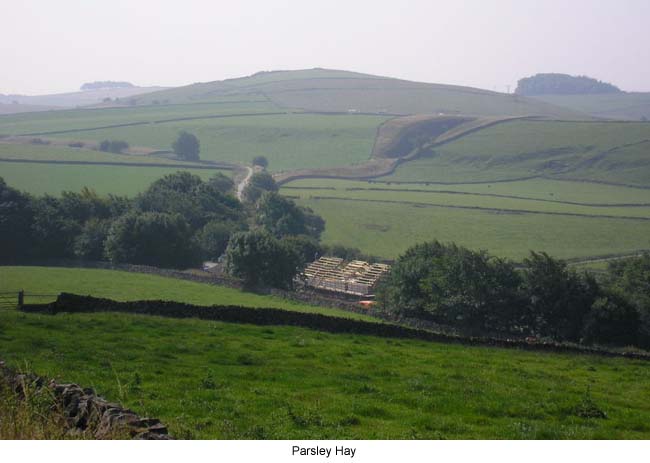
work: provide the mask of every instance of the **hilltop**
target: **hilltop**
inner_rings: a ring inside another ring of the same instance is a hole
[[[160,103],[167,104],[211,102],[229,99],[236,101],[267,101],[279,108],[319,112],[374,113],[399,115],[420,114],[431,114],[493,116],[540,116],[552,118],[585,118],[579,112],[520,96],[500,93],[468,87],[417,82],[346,71],[316,68],[305,70],[277,71],[262,72],[246,77],[195,84],[133,97],[136,103],[143,105]]]

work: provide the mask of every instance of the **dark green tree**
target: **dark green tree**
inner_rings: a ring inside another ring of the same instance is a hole
[[[228,272],[232,275],[243,280],[244,284],[249,287],[268,286],[282,288],[288,288],[292,286],[294,277],[298,272],[300,265],[300,258],[294,250],[277,239],[270,234],[262,231],[235,233],[231,238],[226,253],[226,264]]]
[[[228,194],[233,192],[235,186],[233,180],[229,177],[219,172],[211,177],[207,182],[211,186],[217,190],[224,194]]]
[[[33,220],[33,210],[30,197],[6,185],[4,179],[0,176],[0,261],[10,261],[24,257],[28,254],[32,244],[31,228]]]
[[[252,163],[254,166],[258,166],[261,167],[265,169],[267,168],[269,163],[268,162],[267,158],[263,156],[257,156],[253,159]]]
[[[621,296],[614,294],[610,294],[603,297],[597,298],[583,321],[582,336],[583,342],[588,343],[608,344],[621,346],[630,345],[637,345],[639,341],[638,337],[640,325],[639,314],[635,308]]]
[[[252,175],[247,185],[243,191],[243,199],[248,202],[254,203],[261,197],[264,192],[276,192],[280,189],[271,175],[267,172],[258,172]]]
[[[460,327],[474,331],[499,331],[506,332],[519,330],[524,317],[519,292],[520,278],[510,262],[490,256],[484,252],[476,252],[451,244],[443,244],[436,241],[414,246],[398,259],[378,294],[381,305],[394,311],[398,314],[430,319],[437,322]]]
[[[199,161],[200,143],[197,137],[194,135],[185,131],[182,131],[172,145],[173,151],[181,158],[190,161]]]
[[[182,216],[175,214],[148,212],[133,212],[123,216],[112,223],[105,244],[105,254],[113,262],[120,263],[125,262],[171,268],[185,268],[198,264],[200,260],[198,251],[193,243],[191,231],[189,226]]]
[[[324,221],[309,209],[302,208],[297,205],[293,201],[274,192],[265,192],[257,202],[255,219],[257,224],[264,228],[268,232],[279,238],[284,236],[299,235],[307,235],[317,239],[324,229]]]
[[[75,237],[74,242],[74,253],[76,257],[86,260],[91,260],[98,261],[104,259],[104,244],[111,226],[111,221],[93,218],[85,222],[80,234]]]
[[[528,325],[538,334],[560,340],[579,341],[583,320],[600,294],[600,288],[594,278],[586,274],[580,275],[568,268],[566,262],[552,258],[546,253],[531,252],[529,257],[524,260],[523,283],[522,289],[527,298],[528,316]]]
[[[220,221],[241,222],[245,221],[245,215],[241,203],[231,195],[226,195],[219,191],[215,185],[203,182],[201,178],[188,172],[179,172],[167,175],[151,184],[148,189],[136,198],[135,203],[137,209],[146,212],[158,212],[182,215],[194,231],[198,230],[211,221]]]
[[[241,230],[241,225],[226,222],[216,221],[212,221],[207,223],[204,227],[197,232],[196,238],[200,248],[203,259],[212,260],[216,260],[225,252],[230,238],[233,233]]]

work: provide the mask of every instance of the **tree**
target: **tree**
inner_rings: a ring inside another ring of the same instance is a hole
[[[173,151],[181,158],[190,161],[199,161],[200,144],[198,138],[194,135],[185,131],[181,131],[176,140],[173,142],[172,147]]]
[[[386,307],[391,307],[397,314],[431,319],[437,322],[474,330],[512,331],[519,328],[523,314],[520,308],[520,298],[518,290],[520,279],[512,264],[504,260],[493,257],[482,251],[476,252],[451,244],[443,244],[436,241],[414,246],[398,259],[379,291],[379,300]]]
[[[596,281],[590,275],[580,275],[573,271],[568,269],[566,262],[554,259],[545,253],[531,252],[529,257],[524,260],[525,269],[522,273],[523,279],[522,289],[527,299],[528,315],[528,323],[535,332],[544,336],[549,336],[559,340],[579,341],[584,318],[590,310],[600,293],[600,289]]]
[[[202,229],[197,232],[196,238],[200,248],[203,259],[216,260],[225,252],[230,238],[233,233],[240,228],[236,224],[217,221],[210,221]]]
[[[103,140],[99,145],[99,150],[105,152],[109,152],[117,154],[121,153],[125,150],[129,148],[129,144],[125,141],[119,140]]]
[[[252,162],[253,166],[257,166],[261,167],[265,169],[268,167],[268,161],[266,157],[262,156],[256,156],[253,160]]]
[[[31,228],[33,220],[33,211],[30,197],[6,185],[4,179],[0,176],[0,261],[10,261],[27,255],[28,251],[31,247]]]
[[[34,213],[31,231],[33,242],[31,247],[33,254],[39,258],[67,258],[73,256],[73,246],[75,237],[80,233],[82,226],[80,222],[68,216],[62,206],[62,201],[49,195],[35,199],[32,203]]]
[[[280,189],[271,175],[267,172],[257,172],[251,176],[247,185],[243,192],[243,197],[247,202],[254,203],[261,197],[264,192],[276,192]]]
[[[198,263],[200,259],[196,248],[193,243],[191,231],[189,226],[182,216],[174,214],[147,212],[131,212],[114,221],[110,228],[105,244],[105,251],[108,258],[113,262],[120,263],[124,262],[172,268],[186,268]]]
[[[304,235],[298,235],[294,236],[289,236],[283,237],[281,241],[295,252],[298,256],[300,260],[300,268],[303,268],[305,265],[314,261],[323,255],[323,249],[317,240],[312,237]]]
[[[297,273],[300,266],[300,259],[295,251],[266,232],[260,231],[235,233],[231,238],[226,253],[226,268],[230,274],[243,280],[245,285],[249,287],[256,287],[262,285],[283,288],[292,287],[294,277]]]
[[[75,237],[73,246],[75,256],[85,260],[94,260],[96,261],[104,259],[104,244],[108,234],[111,224],[111,220],[103,220],[94,218],[87,221],[84,225],[80,234]]]
[[[637,310],[640,324],[639,331],[639,342],[642,347],[650,347],[650,253],[646,252],[639,256],[634,258],[624,259],[613,261],[609,263],[606,283],[609,289],[622,295],[626,298],[633,307]]]
[[[324,228],[324,221],[310,210],[297,206],[293,201],[274,192],[264,192],[257,203],[255,221],[267,231],[278,238],[291,235],[308,235],[318,239]]]
[[[219,172],[210,177],[211,178],[206,182],[217,190],[224,194],[232,193],[234,189],[234,184],[233,180],[229,177]]]
[[[622,297],[615,294],[610,294],[603,297],[599,297],[594,303],[585,318],[582,330],[583,342],[617,345],[636,345],[638,341],[639,325],[639,315],[635,308]]]
[[[178,214],[184,217],[194,231],[201,228],[210,221],[221,221],[244,222],[245,217],[242,205],[237,199],[230,195],[223,194],[214,184],[206,183],[199,177],[188,172],[178,172],[164,176],[152,183],[147,190],[136,197],[135,204],[138,209],[145,212],[160,212]]]

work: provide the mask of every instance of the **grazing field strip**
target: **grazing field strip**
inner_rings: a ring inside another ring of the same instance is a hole
[[[4,158],[0,158],[0,162],[27,164],[43,164],[66,165],[91,165],[113,166],[136,167],[155,167],[185,169],[197,169],[220,170],[234,170],[236,167],[230,164],[216,164],[212,165],[206,164],[193,164],[189,165],[181,164],[151,163],[128,162],[88,161],[77,161],[55,160],[40,160],[26,159]]]
[[[407,192],[422,193],[479,196],[499,198],[515,199],[571,205],[594,207],[650,207],[650,203],[589,203],[544,199],[520,196],[485,193],[478,193],[458,191],[440,190],[410,189],[368,188],[354,187],[347,187],[344,191],[368,191],[391,192]],[[321,188],[317,187],[298,187],[282,186],[286,189],[307,190],[335,190],[334,186]]]
[[[322,196],[312,196],[308,199],[319,200],[352,201],[357,202],[364,202],[384,204],[401,204],[419,207],[435,207],[457,209],[474,210],[492,212],[504,214],[534,214],[560,216],[607,219],[616,219],[640,221],[650,221],[650,217],[619,216],[613,215],[587,214],[563,212],[540,211],[517,209],[511,209],[493,208],[477,206],[470,206],[450,205],[410,201],[385,200],[369,199]]]
[[[213,115],[192,116],[148,121],[141,121],[121,124],[117,124],[84,128],[76,128],[56,131],[40,132],[18,134],[18,136],[26,136],[49,135],[100,130],[117,128],[130,127],[141,125],[154,124],[161,124],[173,122],[179,122],[192,120],[211,119],[229,118],[236,117],[267,116],[290,114],[288,112],[284,111],[282,112],[248,113]]]

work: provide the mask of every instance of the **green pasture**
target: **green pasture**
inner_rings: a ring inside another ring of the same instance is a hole
[[[298,204],[309,207],[326,220],[326,226],[322,241],[329,243],[338,243],[360,248],[364,252],[388,258],[394,258],[416,243],[432,240],[451,241],[475,249],[485,249],[498,256],[520,260],[532,250],[547,252],[557,258],[568,258],[633,252],[637,250],[650,248],[650,222],[635,220],[519,213],[513,212],[458,209],[444,207],[360,201],[303,199]]]
[[[626,122],[569,122],[547,121],[514,121],[486,128],[439,147],[419,159],[404,164],[398,168],[394,174],[382,178],[383,181],[406,181],[460,183],[479,181],[495,181],[534,176],[544,176],[568,179],[595,180],[618,183],[648,186],[650,177],[650,124]]]
[[[21,135],[29,133],[76,130],[120,124],[125,124],[139,122],[153,123],[158,121],[188,117],[205,117],[221,115],[284,111],[269,102],[247,98],[243,101],[234,101],[228,100],[211,103],[171,105],[159,105],[88,109],[76,109],[51,111],[0,116],[0,135]]]
[[[219,171],[208,169],[180,169],[176,167],[140,167],[105,165],[77,165],[12,163],[0,162],[0,177],[3,177],[9,186],[36,195],[48,194],[58,195],[63,191],[79,191],[84,187],[93,188],[98,194],[112,194],[124,196],[133,196],[143,191],[154,181],[168,174],[174,173],[180,170],[190,172],[206,180]],[[230,171],[220,171],[226,175],[231,175]]]
[[[292,181],[284,185],[284,193],[289,195],[298,193],[302,194],[307,191],[325,190],[329,192],[333,190],[348,191],[352,194],[355,190],[366,191],[418,191],[422,190],[434,192],[467,193],[479,195],[499,195],[526,199],[543,200],[591,204],[615,205],[620,204],[650,204],[650,189],[635,188],[588,182],[581,182],[538,178],[521,181],[482,183],[475,184],[469,183],[451,184],[419,183],[412,184],[406,183],[397,183],[378,179],[367,181],[357,181],[333,179],[305,179]]]
[[[255,156],[264,155],[269,161],[269,169],[273,171],[340,166],[363,162],[370,157],[377,128],[386,118],[377,116],[288,114],[286,115],[237,117],[217,119],[206,119],[88,131],[63,134],[59,136],[68,139],[76,136],[94,140],[113,139],[124,140],[134,146],[143,146],[168,150],[180,131],[185,130],[195,134],[201,142],[201,159],[242,163],[250,163]]]
[[[497,196],[489,196],[485,194],[450,192],[436,192],[381,190],[339,190],[319,189],[298,190],[284,188],[283,193],[293,196],[298,196],[302,199],[308,199],[312,197],[363,200],[371,201],[396,202],[474,209],[491,209],[495,211],[514,212],[532,212],[552,214],[627,217],[634,217],[642,219],[650,219],[650,203],[644,206],[622,206],[618,207],[602,205],[597,206],[579,205],[554,202],[542,200]]]
[[[535,99],[559,106],[601,117],[639,120],[644,117],[650,120],[650,92],[641,93],[639,92],[626,92],[622,93],[601,94],[581,95],[546,95],[532,97]]]
[[[650,369],[646,362],[581,355],[564,355],[327,333],[295,327],[241,325],[190,319],[177,319],[119,314],[84,314],[30,315],[0,310],[0,349],[7,364],[94,389],[110,400],[119,401],[143,415],[160,418],[176,438],[225,439],[650,439]],[[604,411],[606,418],[589,417],[590,410]]]
[[[95,162],[124,163],[151,164],[170,164],[176,166],[180,164],[192,167],[195,163],[149,155],[137,155],[117,154],[82,148],[74,148],[66,146],[52,145],[5,143],[0,143],[0,159],[17,159],[21,160]]]
[[[20,267],[0,266],[0,292],[25,290],[27,297],[26,302],[30,302],[29,294],[49,294],[54,295],[64,292],[108,298],[122,301],[135,300],[168,300],[200,305],[238,305],[250,307],[277,308],[305,312],[326,314],[354,319],[376,320],[370,317],[338,309],[323,308],[290,301],[277,297],[250,293],[227,287],[176,279],[154,275],[112,270],[26,266]],[[49,302],[56,297],[43,298],[31,298],[31,302]]]

